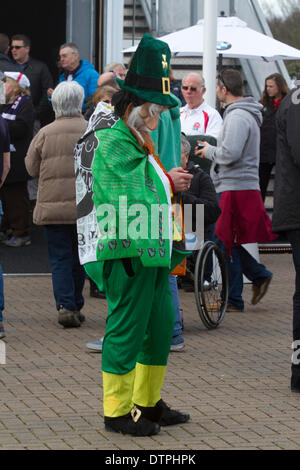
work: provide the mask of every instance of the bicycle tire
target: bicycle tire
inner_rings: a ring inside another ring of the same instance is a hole
[[[194,278],[194,291],[198,312],[199,315],[202,322],[206,328],[211,329],[210,325],[209,320],[206,316],[205,311],[202,306],[201,289],[201,274],[204,256],[207,250],[214,242],[206,242],[198,253],[195,265]]]
[[[209,329],[215,329],[223,322],[226,311],[228,300],[228,278],[226,261],[219,247],[213,242],[210,241],[205,243],[197,258],[195,269],[195,278],[194,285],[196,301],[199,315],[204,325]],[[211,271],[210,277],[210,281],[207,281],[207,272]],[[209,270],[209,263],[212,264],[211,269]]]

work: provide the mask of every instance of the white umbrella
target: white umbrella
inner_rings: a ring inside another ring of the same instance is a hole
[[[287,45],[269,36],[265,35],[247,27],[247,23],[236,17],[218,17],[217,49],[217,54],[227,58],[258,59],[262,59],[268,62],[278,60],[300,60],[300,50]],[[169,44],[173,56],[203,56],[204,24],[204,20],[199,20],[197,25],[160,37],[159,39]],[[122,51],[124,53],[135,52],[137,45]]]

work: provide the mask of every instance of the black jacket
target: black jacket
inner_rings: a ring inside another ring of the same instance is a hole
[[[7,55],[3,53],[0,53],[0,71],[5,72],[16,72],[20,71],[19,67],[11,61]]]
[[[260,163],[264,163],[275,164],[276,156],[276,141],[277,137],[276,120],[277,109],[275,109],[273,105],[263,108],[263,123],[261,127],[261,133],[260,156]]]
[[[204,205],[204,224],[205,238],[207,239],[210,226],[215,223],[221,214],[221,210],[219,204],[218,199],[213,182],[208,174],[199,168],[198,168],[195,173],[189,190],[181,194],[181,199],[183,204],[191,204],[193,207],[193,231],[196,231],[196,205],[200,204]],[[187,168],[189,169],[194,166],[191,162]]]
[[[20,67],[19,69],[18,65],[14,64],[7,55],[0,52],[0,68],[1,72],[20,72]]]
[[[24,160],[26,156],[28,148],[32,139],[33,133],[34,111],[31,98],[26,96],[19,105],[17,109],[16,120],[5,119],[8,125],[9,132],[11,143],[11,168],[6,179],[4,184],[6,185],[10,183],[23,182],[28,180],[29,176],[25,167]],[[0,109],[1,114],[6,112],[10,106],[1,104]]]
[[[30,87],[32,99],[34,107],[35,115],[35,119],[41,121],[42,126],[51,122],[54,118],[53,111],[47,97],[47,92],[48,88],[53,88],[54,85],[52,76],[46,64],[42,62],[32,58],[30,58],[28,63],[23,71],[30,81]]]
[[[278,135],[277,144],[276,167],[274,202],[274,211],[272,221],[273,232],[277,233],[294,230],[300,230],[300,86],[290,92],[282,102],[277,113],[277,121]]]

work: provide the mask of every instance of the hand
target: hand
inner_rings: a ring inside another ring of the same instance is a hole
[[[47,90],[47,94],[50,99],[52,95],[54,90],[51,88],[50,88]]]
[[[176,193],[178,192],[182,192],[186,191],[190,188],[191,180],[193,179],[193,175],[184,170],[180,167],[181,168],[175,168],[173,169],[168,173],[172,179],[174,184]]]
[[[198,149],[196,146],[194,153],[201,158],[206,158],[206,151],[209,146],[211,145],[206,142],[201,141],[197,141],[197,143],[203,147],[202,149]]]

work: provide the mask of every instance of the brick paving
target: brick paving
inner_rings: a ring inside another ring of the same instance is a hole
[[[104,430],[101,397],[101,355],[87,352],[85,343],[98,338],[104,333],[107,301],[89,298],[88,283],[85,288],[86,305],[83,312],[87,320],[80,329],[65,330],[57,324],[50,277],[5,277],[6,309],[5,313],[7,365],[0,365],[0,449],[109,450],[141,450],[278,449],[300,449],[300,395],[291,393],[289,388],[291,351],[292,299],[294,284],[294,271],[290,254],[273,255],[260,257],[274,273],[274,280],[267,295],[259,305],[254,307],[250,304],[251,286],[245,285],[246,312],[242,314],[227,314],[221,327],[213,331],[207,331],[199,319],[193,295],[179,291],[184,312],[184,334],[187,345],[184,353],[171,353],[163,393],[164,400],[173,407],[189,412],[192,418],[188,424],[162,429],[159,435],[147,438],[137,438],[109,433]]]

